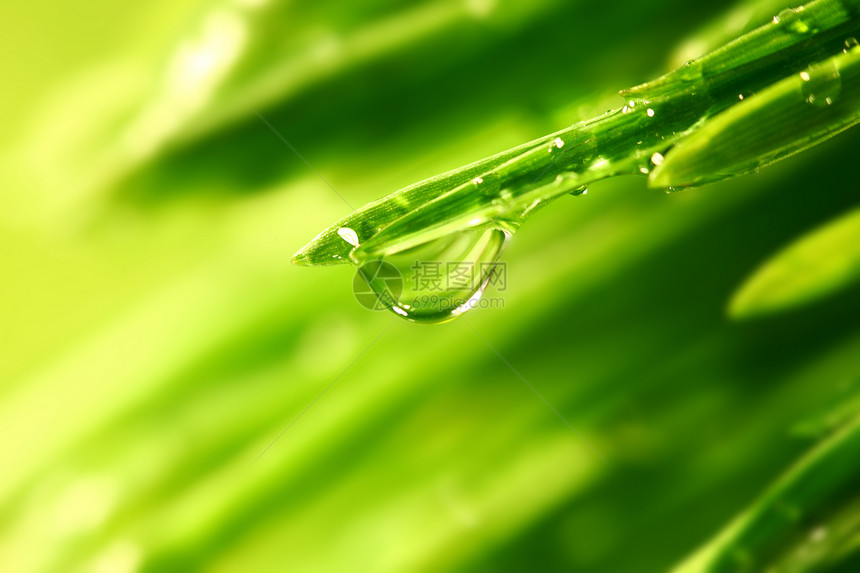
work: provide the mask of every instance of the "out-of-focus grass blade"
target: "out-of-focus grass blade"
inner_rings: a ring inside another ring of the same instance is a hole
[[[684,187],[718,181],[753,171],[795,154],[831,137],[860,122],[860,50],[856,46],[843,53],[811,66],[806,70],[783,80],[742,102],[708,121],[681,141],[665,156],[665,161],[650,174],[650,185],[657,187]]]
[[[271,3],[247,2],[218,2],[202,12],[186,37],[177,38],[163,65],[163,80],[155,83],[152,96],[131,125],[138,145],[154,151],[175,139],[186,141],[199,139],[231,122],[254,117],[254,112],[291,99],[307,88],[375,60],[385,59],[438,41],[440,35],[451,34],[470,21],[486,18],[489,14],[468,4],[433,1],[407,5],[337,4],[299,4],[277,0]],[[494,17],[529,19],[551,7],[555,0],[524,4],[507,3],[504,10],[495,11]],[[461,42],[468,38],[463,34],[454,34]]]
[[[791,434],[799,436],[820,438],[842,426],[860,414],[860,379],[854,379],[845,385],[829,402],[825,407],[796,423],[791,429]]]
[[[729,307],[730,314],[737,319],[776,312],[814,301],[860,281],[860,208],[830,223],[804,236],[767,261],[741,286],[733,297]]]
[[[662,96],[684,93],[697,93],[701,96],[726,96],[722,84],[737,84],[739,78],[755,78],[762,75],[770,76],[780,68],[787,73],[803,62],[809,63],[833,54],[846,38],[856,33],[860,11],[860,0],[816,0],[794,10],[783,10],[771,22],[737,38],[701,58],[690,61],[684,66],[649,82],[621,92],[628,97],[642,97],[652,99]],[[704,78],[710,85],[704,93],[701,82]],[[728,95],[737,97],[737,92]]]
[[[675,573],[713,573],[747,571],[812,571],[824,563],[832,565],[856,550],[860,513],[857,503],[856,477],[860,469],[860,417],[855,417],[851,423],[823,442],[803,458],[765,493],[746,511],[740,515],[715,538],[675,569]],[[801,550],[810,541],[827,547],[818,554]]]
[[[80,203],[172,158],[197,145],[212,145],[212,139],[231,129],[260,123],[256,113],[295,104],[310,93],[341,93],[374,81],[368,78],[406,68],[416,60],[437,71],[467,60],[486,46],[486,36],[497,32],[513,33],[565,6],[557,0],[542,0],[538,2],[454,3],[436,0],[410,4],[391,2],[357,4],[215,0],[187,10],[192,14],[179,33],[133,59],[121,52],[106,56],[105,64],[64,89],[63,96],[47,102],[38,115],[36,128],[13,161],[40,170],[47,152],[58,158],[45,173],[46,188],[38,203],[47,216],[60,220],[82,210]],[[254,154],[253,142],[231,138],[216,150],[233,159]],[[308,119],[334,115],[310,104],[290,115],[294,124],[307,131]],[[232,163],[214,155],[210,147],[201,153],[209,155],[209,170]],[[170,165],[163,186],[179,178],[184,169]],[[88,104],[100,110],[99,114],[81,114],[77,111]],[[63,194],[50,194],[54,185],[65,188]],[[26,205],[32,193],[19,199]]]
[[[685,40],[680,43],[670,56],[669,62],[672,69],[682,66],[687,62],[715,50],[736,38],[772,20],[773,16],[790,4],[787,0],[744,0],[737,3],[722,15],[710,20],[702,27],[694,32]]]

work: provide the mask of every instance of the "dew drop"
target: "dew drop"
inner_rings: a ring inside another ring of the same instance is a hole
[[[826,107],[832,105],[839,97],[842,87],[842,80],[838,69],[833,62],[825,62],[811,66],[807,70],[800,72],[801,86],[801,92],[806,102],[816,107]]]
[[[780,11],[773,19],[773,24],[781,24],[794,34],[803,35],[810,33],[811,29],[809,25],[804,19],[802,15],[803,11],[802,7],[797,9],[787,8]]]
[[[571,191],[570,192],[571,195],[575,196],[579,196],[587,194],[588,190],[587,186],[586,185],[582,185],[582,186],[576,188]]]
[[[498,191],[500,186],[500,179],[496,173],[492,172],[487,172],[472,179],[472,184],[481,194],[491,196],[495,195]]]
[[[655,152],[651,157],[651,163],[655,165],[656,166],[658,166],[662,164],[664,160],[664,156],[658,152]]]
[[[858,47],[858,40],[854,37],[848,37],[844,43],[843,52],[847,54],[850,51]]]
[[[497,261],[512,234],[510,229],[489,228],[458,232],[392,255],[360,264],[353,285],[356,298],[363,306],[377,310],[389,310],[409,321],[429,324],[446,322],[474,308],[499,308],[505,306],[500,299],[481,300],[486,288],[492,284],[503,290],[506,286],[506,267]]]
[[[645,113],[649,116],[647,117],[654,117],[655,113],[653,109],[652,108],[648,108]]]
[[[701,61],[697,60],[688,60],[680,70],[679,72],[681,79],[690,82],[694,82],[699,80],[703,74]]]
[[[359,239],[356,232],[352,229],[348,227],[342,227],[337,230],[338,235],[345,241],[354,247],[359,247]]]

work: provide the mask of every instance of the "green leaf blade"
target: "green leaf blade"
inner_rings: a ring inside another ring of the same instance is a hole
[[[741,319],[778,312],[810,303],[860,282],[860,208],[830,223],[804,236],[763,264],[738,290],[730,302],[729,313],[732,317]]]
[[[719,181],[754,171],[800,152],[830,138],[860,122],[860,49],[855,48],[782,80],[705,122],[677,144],[650,176],[650,185],[654,187],[686,187]]]

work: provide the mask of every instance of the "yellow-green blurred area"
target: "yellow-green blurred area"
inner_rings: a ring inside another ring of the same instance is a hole
[[[849,133],[756,175],[673,194],[646,189],[644,176],[610,180],[552,204],[523,227],[506,252],[507,280],[503,308],[479,309],[442,326],[420,326],[360,307],[351,294],[352,269],[292,267],[290,255],[338,218],[354,208],[406,185],[553,131],[622,103],[615,93],[677,65],[678,54],[716,45],[773,15],[750,4],[728,13],[724,3],[471,0],[374,1],[238,0],[133,3],[38,0],[0,5],[0,126],[0,262],[0,571],[370,571],[660,571],[677,564],[739,512],[816,440],[791,434],[791,427],[852,391],[860,373],[860,297],[849,287],[805,306],[747,321],[731,320],[725,311],[738,287],[774,252],[858,205],[857,132]],[[312,171],[261,119],[261,115],[314,167]]]

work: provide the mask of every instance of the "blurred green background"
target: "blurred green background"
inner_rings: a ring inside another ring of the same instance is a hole
[[[405,185],[543,135],[622,104],[616,90],[648,80],[727,35],[769,20],[771,7],[730,11],[723,3],[465,0],[343,2],[255,0],[125,3],[35,1],[0,5],[0,114],[0,245],[3,279],[0,283],[0,571],[657,571],[669,569],[705,542],[816,442],[791,428],[854,390],[860,371],[860,301],[855,287],[801,308],[754,320],[732,321],[725,312],[732,295],[759,265],[788,243],[858,204],[857,130],[755,175],[672,195],[645,188],[645,178],[621,178],[594,185],[588,195],[560,200],[530,219],[506,252],[508,286],[503,309],[477,310],[451,323],[427,328],[363,309],[352,297],[350,268],[294,268],[289,257],[317,233],[350,210],[259,118],[260,113],[356,208]],[[527,387],[506,360],[602,454],[602,460]]]

